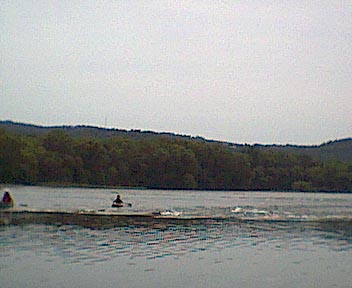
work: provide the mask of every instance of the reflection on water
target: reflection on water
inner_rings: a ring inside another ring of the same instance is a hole
[[[187,254],[219,249],[226,249],[255,246],[264,248],[270,246],[276,249],[301,250],[307,249],[307,243],[337,251],[349,251],[352,247],[352,226],[350,221],[304,222],[274,222],[258,221],[238,222],[216,221],[185,222],[181,224],[167,221],[163,222],[142,222],[124,227],[97,230],[68,225],[60,226],[46,225],[9,226],[0,228],[0,258],[5,257],[16,251],[31,251],[37,254],[44,255],[48,261],[58,258],[67,263],[83,263],[87,264],[97,262],[106,261],[122,255],[132,258],[141,257],[147,259],[154,259],[166,257],[172,257],[177,258]]]

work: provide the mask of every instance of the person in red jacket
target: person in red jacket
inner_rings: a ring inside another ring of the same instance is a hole
[[[11,192],[6,191],[5,192],[2,199],[2,203],[1,203],[3,207],[13,207],[14,205],[14,201],[10,193]]]

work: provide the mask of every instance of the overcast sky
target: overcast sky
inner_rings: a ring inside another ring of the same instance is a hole
[[[170,132],[238,143],[315,144],[352,136],[352,1],[290,1],[244,1],[238,0],[212,1],[63,1],[24,1],[0,1],[0,119],[43,125],[91,125],[110,128],[135,129]]]

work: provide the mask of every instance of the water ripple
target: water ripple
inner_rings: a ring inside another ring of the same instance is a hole
[[[323,246],[335,251],[347,251],[352,249],[352,236],[350,223],[336,225],[336,223],[323,223],[319,225],[310,223],[257,223],[253,222],[243,223],[211,222],[185,225],[170,223],[147,223],[122,227],[116,227],[112,229],[98,230],[66,225],[62,226],[44,225],[10,226],[0,228],[0,258],[5,257],[16,251],[34,251],[38,254],[46,255],[49,262],[54,256],[62,259],[64,263],[80,263],[89,264],[107,261],[120,256],[126,256],[132,259],[140,257],[152,260],[173,256],[178,257],[191,253],[201,253],[208,250],[221,249],[238,249],[242,247],[265,247],[270,246],[276,249],[294,249],[303,251],[308,247],[319,247]]]

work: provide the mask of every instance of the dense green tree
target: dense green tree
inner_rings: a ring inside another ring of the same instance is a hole
[[[21,150],[21,172],[22,170],[21,176],[19,179],[20,184],[21,183],[30,183],[28,184],[36,183],[38,182],[39,170],[39,151],[38,141],[35,140],[37,139],[27,138],[26,144]]]
[[[82,171],[89,184],[100,185],[106,185],[106,178],[108,171],[109,166],[110,158],[105,147],[101,142],[94,139],[84,139],[75,146],[75,154],[81,158],[83,163]]]
[[[285,153],[274,150],[264,150],[256,146],[247,146],[240,150],[213,143],[206,143],[189,139],[151,138],[140,140],[136,139],[118,138],[97,139],[93,138],[73,138],[62,132],[55,131],[42,136],[31,137],[17,136],[0,129],[0,182],[5,183],[28,183],[32,184],[43,183],[127,186],[139,186],[155,188],[184,189],[259,190],[340,191],[352,191],[352,163],[335,161],[321,162],[303,154]]]
[[[14,183],[18,182],[22,175],[21,167],[22,159],[21,155],[21,151],[24,145],[21,137],[15,136],[8,133],[3,130],[0,130],[0,179],[4,182]]]

